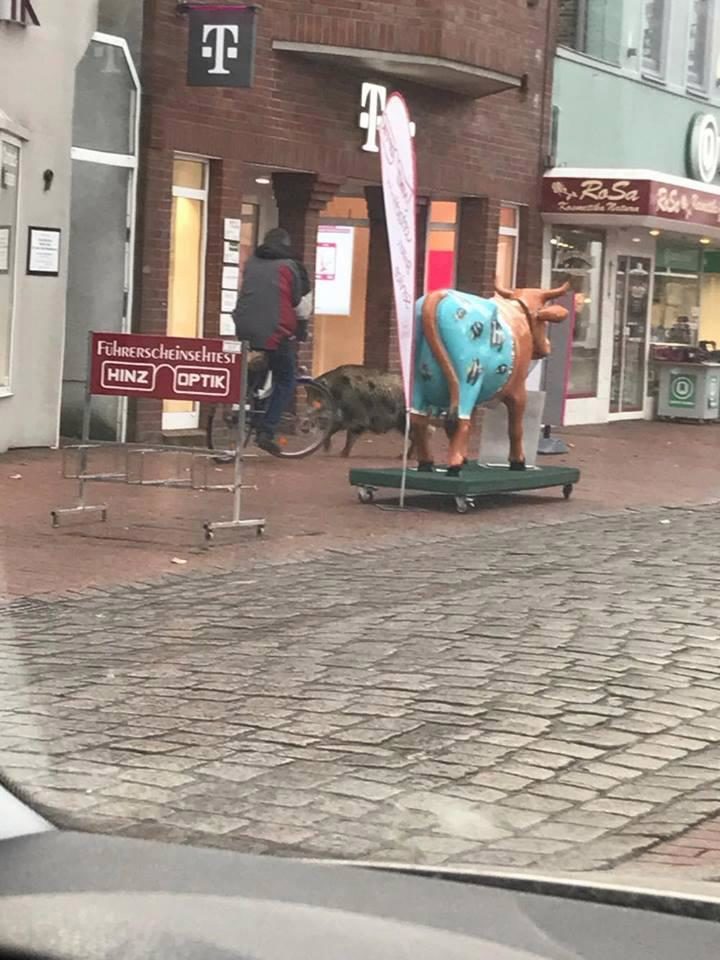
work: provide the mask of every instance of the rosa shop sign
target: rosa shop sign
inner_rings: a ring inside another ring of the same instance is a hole
[[[658,218],[705,227],[720,227],[720,194],[659,180],[622,178],[566,178],[549,176],[544,179],[542,208],[544,213],[590,215],[623,215]]]
[[[651,215],[668,219],[710,227],[720,227],[720,195],[715,195],[700,191],[690,190],[675,186],[653,183],[651,197]]]
[[[241,371],[239,342],[196,338],[182,338],[94,332],[91,339],[90,395],[135,397],[202,402],[237,402],[240,397]]]
[[[547,177],[543,185],[543,210],[548,212],[567,213],[590,213],[647,215],[650,192],[650,182],[625,179],[578,178],[564,179]]]

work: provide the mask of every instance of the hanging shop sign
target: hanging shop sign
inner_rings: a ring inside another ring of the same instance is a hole
[[[720,227],[720,192],[712,192],[661,180],[590,177],[582,178],[548,176],[544,178],[542,208],[543,214],[576,214],[585,216],[602,215],[649,217],[706,227]]]
[[[40,21],[36,13],[31,0],[0,0],[0,22],[13,23],[23,27],[29,25],[40,26]]]
[[[236,87],[247,88],[253,85],[256,36],[256,9],[251,5],[214,3],[210,4],[186,4],[183,8],[189,13],[189,26],[187,80],[189,86]]]
[[[720,164],[720,127],[714,115],[706,113],[699,113],[693,117],[688,131],[686,163],[688,175],[697,180],[707,183],[712,183],[716,178]]]

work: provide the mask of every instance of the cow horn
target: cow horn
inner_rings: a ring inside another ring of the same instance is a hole
[[[559,298],[568,292],[570,288],[569,282],[565,282],[562,286],[552,289],[543,291],[542,296],[543,302],[545,302]]]
[[[514,290],[506,288],[501,285],[496,281],[495,285],[495,289],[496,293],[506,299],[515,299],[515,294]]]

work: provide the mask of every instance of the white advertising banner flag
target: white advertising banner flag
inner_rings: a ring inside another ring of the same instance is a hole
[[[401,365],[406,404],[409,409],[411,403],[416,273],[416,163],[411,121],[404,98],[399,93],[392,93],[387,100],[380,129],[380,146],[383,192],[390,253]]]

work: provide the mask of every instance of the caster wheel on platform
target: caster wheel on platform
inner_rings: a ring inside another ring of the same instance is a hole
[[[566,484],[563,488],[562,492],[565,500],[569,500],[572,494],[574,489],[572,484]]]
[[[456,511],[460,514],[466,514],[469,510],[471,503],[467,498],[458,496],[459,497],[455,497],[455,503]]]
[[[374,491],[370,488],[365,487],[358,490],[358,498],[361,503],[372,503],[374,500]]]

